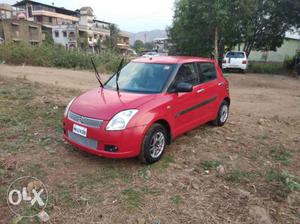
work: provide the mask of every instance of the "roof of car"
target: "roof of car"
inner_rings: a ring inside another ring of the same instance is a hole
[[[179,64],[197,62],[215,62],[213,59],[207,58],[194,57],[182,56],[157,56],[155,57],[150,58],[146,57],[142,57],[132,60],[133,62],[148,63],[167,64]]]

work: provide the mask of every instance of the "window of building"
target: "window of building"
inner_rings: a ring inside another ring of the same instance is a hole
[[[42,16],[36,16],[37,23],[38,22],[42,22],[43,21]]]
[[[216,72],[215,65],[212,63],[197,63],[198,68],[200,75],[200,82],[202,83],[207,82],[213,80],[217,78],[217,74]]]
[[[49,21],[49,23],[52,23],[52,17],[48,17]]]
[[[92,37],[90,35],[89,40],[90,41],[92,41]]]
[[[12,32],[15,37],[18,37],[19,35],[19,25],[15,23],[12,23],[11,26]]]
[[[38,40],[38,27],[33,26],[29,26],[29,40],[36,40],[34,41]]]
[[[55,37],[58,38],[59,36],[59,31],[54,31]]]
[[[63,31],[63,37],[67,37],[67,32],[65,31]]]

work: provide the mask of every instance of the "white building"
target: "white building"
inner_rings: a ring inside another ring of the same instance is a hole
[[[94,19],[93,11],[91,7],[82,7],[80,10],[79,22],[74,24],[61,25],[57,25],[52,27],[52,35],[55,43],[63,45],[67,48],[72,48],[81,47],[83,46],[77,46],[79,42],[79,44],[83,45],[86,38],[90,48],[93,51],[99,39],[101,42],[104,40],[110,35],[109,27],[110,23],[105,22]]]

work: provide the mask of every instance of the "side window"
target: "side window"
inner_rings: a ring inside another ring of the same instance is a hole
[[[189,83],[193,85],[197,85],[199,83],[198,80],[197,74],[195,69],[194,64],[182,64],[176,76],[174,81],[174,85],[178,84],[176,83],[184,82]]]
[[[210,81],[211,81],[217,78],[217,73],[215,67],[216,66],[212,63],[197,63],[198,68],[200,75],[200,82],[203,83]]]

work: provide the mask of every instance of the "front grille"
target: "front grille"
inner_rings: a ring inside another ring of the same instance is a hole
[[[69,119],[77,123],[85,125],[91,127],[98,128],[102,125],[103,121],[104,120],[95,119],[79,115],[74,113],[70,111],[69,110],[68,117]]]
[[[74,133],[70,131],[68,131],[68,136],[71,140],[80,145],[97,150],[98,146],[98,142],[95,140],[83,137]]]

